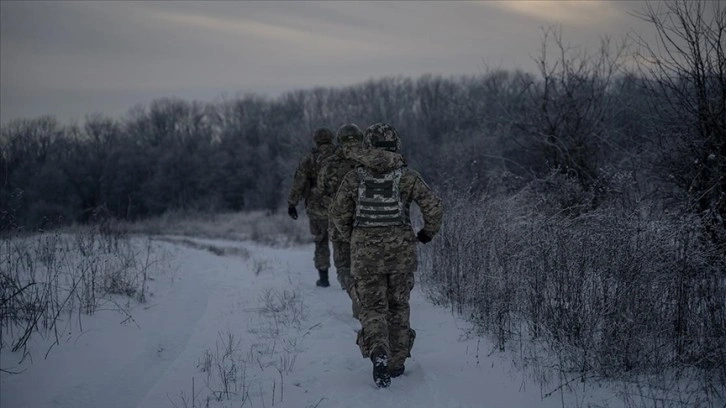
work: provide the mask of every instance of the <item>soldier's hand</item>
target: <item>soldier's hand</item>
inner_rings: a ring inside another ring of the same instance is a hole
[[[425,244],[431,241],[432,239],[422,228],[417,234],[417,238],[421,243]]]
[[[298,218],[298,214],[295,207],[293,206],[289,206],[288,209],[288,213],[290,217],[294,220],[295,220]]]

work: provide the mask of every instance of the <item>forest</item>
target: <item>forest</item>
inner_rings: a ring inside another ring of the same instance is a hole
[[[417,170],[446,203],[443,231],[421,251],[421,278],[432,298],[473,320],[482,333],[495,337],[502,350],[517,350],[524,366],[554,368],[568,373],[574,381],[594,378],[649,379],[649,385],[669,392],[674,384],[685,385],[689,405],[726,398],[726,19],[726,10],[720,2],[670,2],[665,14],[648,8],[641,16],[658,31],[658,42],[649,44],[637,37],[619,43],[605,38],[596,50],[570,44],[556,26],[544,29],[534,72],[495,70],[468,76],[386,77],[347,86],[292,90],[275,98],[245,93],[208,103],[163,97],[132,108],[123,119],[91,113],[82,123],[62,124],[52,116],[12,120],[1,127],[0,147],[0,234],[13,234],[43,230],[76,223],[97,223],[115,219],[136,221],[170,212],[208,213],[264,210],[271,214],[283,209],[297,163],[313,146],[312,133],[318,127],[336,128],[350,121],[364,128],[376,122],[388,122],[398,129],[409,166]]]

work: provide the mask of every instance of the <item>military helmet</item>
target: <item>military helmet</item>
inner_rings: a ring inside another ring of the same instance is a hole
[[[318,146],[328,143],[332,143],[334,137],[332,131],[326,128],[320,128],[314,131],[313,139]]]
[[[397,132],[393,126],[385,123],[376,123],[367,128],[364,137],[364,142],[367,147],[385,150],[396,153],[400,152],[401,148],[401,142]]]
[[[350,124],[345,124],[338,129],[337,134],[337,140],[339,144],[345,144],[353,142],[358,143],[362,143],[364,138],[362,130],[355,124],[349,123]]]

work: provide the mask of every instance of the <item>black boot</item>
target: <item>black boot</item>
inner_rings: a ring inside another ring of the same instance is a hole
[[[319,280],[316,281],[316,286],[321,287],[328,287],[330,286],[328,276],[328,270],[326,269],[320,269],[319,272]]]
[[[391,385],[391,378],[390,374],[388,370],[388,357],[386,352],[381,348],[377,348],[371,355],[371,360],[373,364],[373,378],[376,385],[380,388],[385,388]]]
[[[400,368],[391,369],[390,368],[389,373],[392,379],[400,376],[405,372],[405,367],[403,364]]]

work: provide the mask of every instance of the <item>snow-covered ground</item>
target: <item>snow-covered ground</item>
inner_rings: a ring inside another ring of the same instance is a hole
[[[277,249],[246,242],[168,238],[159,243],[168,251],[171,268],[155,276],[148,301],[132,308],[133,322],[111,310],[83,318],[83,331],[75,330],[44,358],[50,340],[36,339],[31,346],[33,364],[24,364],[25,371],[18,375],[0,374],[0,408],[39,408],[50,407],[87,408],[238,407],[505,407],[622,406],[618,399],[604,389],[557,392],[543,399],[550,390],[527,380],[527,375],[514,369],[507,356],[490,352],[494,348],[486,339],[466,335],[468,325],[449,312],[430,304],[417,286],[412,295],[411,320],[418,336],[404,376],[394,379],[389,389],[377,389],[372,382],[370,361],[362,358],[355,343],[358,322],[351,316],[349,299],[331,275],[331,288],[316,288],[311,246]],[[2,353],[2,368],[13,368],[20,356],[5,349]]]

